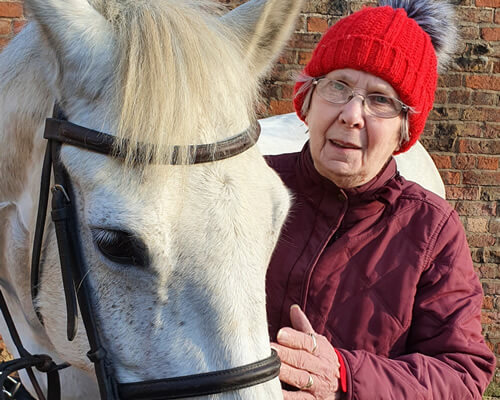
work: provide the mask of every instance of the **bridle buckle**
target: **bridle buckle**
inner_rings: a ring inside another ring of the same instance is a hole
[[[5,387],[5,386],[2,388],[2,392],[10,399],[14,399],[14,397],[17,392],[21,386],[21,382],[10,376],[8,376],[6,382],[6,384],[10,387]],[[1,372],[0,372],[1,375],[3,373]]]
[[[51,190],[52,192],[53,193],[59,190],[60,191],[61,191],[65,198],[67,202],[67,203],[71,203],[70,198],[67,192],[63,186],[59,184],[55,184],[52,188]]]

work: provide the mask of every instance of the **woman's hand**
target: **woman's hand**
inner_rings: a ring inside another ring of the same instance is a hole
[[[277,335],[277,344],[273,343],[272,347],[276,349],[281,360],[282,364],[279,377],[281,381],[300,389],[300,391],[283,391],[284,400],[310,400],[314,399],[321,400],[332,400],[340,398],[341,394],[338,390],[339,382],[339,361],[334,349],[326,337],[316,334],[307,318],[298,305],[293,305],[290,309],[292,328],[282,328]]]

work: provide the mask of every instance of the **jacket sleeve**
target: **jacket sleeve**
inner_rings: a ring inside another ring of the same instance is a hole
[[[345,398],[359,400],[394,399],[431,400],[480,399],[494,372],[496,359],[485,343],[481,333],[480,317],[483,295],[478,278],[474,271],[464,231],[457,214],[453,211],[436,234],[426,255],[426,266],[421,276],[414,301],[412,320],[407,339],[406,354],[396,358],[387,358],[361,350],[350,351],[339,349],[345,361],[347,373],[347,394]]]

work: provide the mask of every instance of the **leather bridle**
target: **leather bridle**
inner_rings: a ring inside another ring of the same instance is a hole
[[[105,400],[174,399],[201,396],[236,390],[263,383],[278,376],[280,367],[280,361],[275,351],[271,349],[271,356],[263,360],[236,368],[193,375],[129,383],[119,383],[115,377],[111,360],[104,346],[96,324],[94,300],[88,279],[83,279],[87,272],[80,240],[72,186],[69,176],[60,159],[60,151],[63,144],[67,144],[99,153],[123,159],[127,153],[127,142],[121,142],[119,147],[115,145],[116,137],[69,123],[56,105],[53,118],[46,119],[44,138],[48,139],[42,170],[40,194],[32,254],[31,277],[32,300],[37,298],[40,278],[40,258],[49,194],[51,171],[53,175],[51,214],[55,226],[67,312],[67,340],[74,340],[77,329],[78,307],[81,313],[90,346],[87,356],[94,363],[101,399]],[[39,399],[46,400],[30,367],[35,367],[48,374],[48,391],[47,400],[60,400],[60,387],[58,371],[69,364],[56,365],[48,355],[33,355],[24,349],[0,289],[0,306],[11,335],[21,357],[0,365],[0,390],[5,387],[7,375],[20,369],[26,369]],[[189,146],[173,146],[171,156],[165,163],[172,164],[195,164],[218,161],[240,154],[255,144],[260,134],[260,126],[257,122],[239,134],[215,143]],[[0,394],[0,400],[4,398],[5,389]],[[38,316],[43,325],[43,320],[35,307]],[[180,154],[188,154],[181,161]]]

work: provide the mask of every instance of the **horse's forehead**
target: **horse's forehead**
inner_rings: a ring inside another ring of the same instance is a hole
[[[179,178],[169,170],[168,166],[149,166],[143,171],[129,167],[125,167],[122,161],[109,156],[70,146],[64,146],[61,152],[61,159],[69,173],[71,180],[76,183],[85,195],[97,197],[110,196],[123,198],[123,202],[149,198],[151,204],[157,199],[161,198],[170,192],[172,188],[179,184]]]
[[[153,165],[140,172],[136,170],[124,168],[121,162],[104,155],[94,153],[70,146],[64,146],[61,154],[62,160],[69,173],[71,179],[78,187],[84,200],[89,223],[96,225],[133,225],[142,224],[148,227],[168,225],[167,219],[174,216],[182,209],[185,214],[202,215],[212,203],[222,201],[237,202],[241,205],[257,200],[260,210],[270,210],[275,206],[274,202],[281,203],[286,194],[274,196],[282,186],[278,180],[262,159],[258,162],[254,162],[254,173],[244,166],[250,161],[244,154],[233,159],[204,165],[186,166],[171,166]],[[238,210],[238,215],[243,214],[252,207],[243,207]],[[261,157],[256,153],[248,157]],[[160,216],[166,219],[160,221]]]
[[[125,223],[131,222],[135,219],[150,223],[156,221],[153,225],[161,225],[152,214],[161,212],[164,216],[178,212],[180,208],[198,210],[198,205],[214,197],[226,187],[232,188],[235,182],[243,180],[235,177],[241,173],[236,168],[225,168],[222,164],[186,166],[151,165],[142,170],[125,167],[121,161],[110,157],[70,146],[64,146],[60,155],[71,179],[78,187],[85,202],[85,208],[91,217],[102,223],[118,219]],[[244,190],[246,185],[238,184],[240,191]]]

